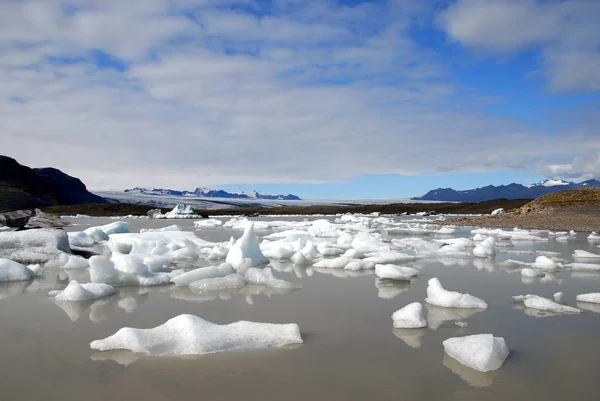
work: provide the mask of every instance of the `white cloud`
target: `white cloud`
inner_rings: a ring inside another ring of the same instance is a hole
[[[226,9],[223,2],[201,2],[138,1],[72,2],[69,13],[57,2],[3,4],[0,15],[0,135],[5,153],[31,166],[55,166],[77,176],[93,188],[115,188],[142,185],[188,188],[193,186],[266,182],[313,182],[338,181],[366,174],[480,171],[544,168],[546,164],[566,163],[585,151],[600,150],[600,146],[586,126],[563,136],[544,135],[531,126],[506,118],[489,117],[468,105],[487,100],[462,90],[450,77],[435,53],[413,42],[408,33],[413,14],[422,12],[421,8],[362,5],[360,11],[328,2],[277,3],[269,16],[261,17],[240,9]],[[120,59],[127,71],[97,66],[89,52],[97,49]],[[195,16],[193,21],[179,11],[184,7]],[[13,101],[19,96],[25,103]]]
[[[451,39],[467,46],[504,55],[516,52],[526,48],[541,48],[544,67],[550,89],[554,91],[569,91],[573,90],[592,91],[600,91],[600,23],[600,2],[593,0],[546,1],[525,0],[459,0],[439,15],[439,23]]]

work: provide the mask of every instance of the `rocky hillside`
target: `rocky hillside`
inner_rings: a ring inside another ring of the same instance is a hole
[[[9,157],[0,155],[0,211],[4,211],[42,207],[52,205],[70,205],[88,203],[103,203],[107,201],[89,192],[84,184],[78,179],[68,175],[57,169],[51,168],[40,168],[34,169],[20,164],[15,160]]]

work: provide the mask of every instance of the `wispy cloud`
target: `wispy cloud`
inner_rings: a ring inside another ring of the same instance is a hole
[[[588,125],[566,125],[563,135],[549,135],[535,126],[485,112],[486,95],[476,95],[457,80],[439,53],[414,38],[415,24],[432,23],[433,14],[427,2],[395,1],[344,6],[332,1],[307,2],[177,1],[157,0],[7,2],[0,4],[0,130],[4,152],[32,166],[54,165],[79,176],[92,188],[156,185],[176,187],[263,182],[314,182],[337,181],[365,174],[413,174],[515,169],[526,171],[564,163],[586,154],[598,155],[600,143]],[[556,42],[543,25],[538,34],[496,42],[481,42],[471,38],[494,35],[477,24],[466,31],[458,30],[469,2],[460,1],[440,17],[450,36],[462,43],[502,51],[512,51],[539,42],[549,54],[564,54],[550,52]],[[591,78],[560,78],[558,71],[549,79],[552,86],[594,88]],[[561,64],[548,56],[549,71]],[[588,174],[576,166],[570,172]],[[527,9],[537,10],[538,4],[530,3]]]

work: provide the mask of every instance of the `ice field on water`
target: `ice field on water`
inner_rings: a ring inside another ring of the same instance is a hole
[[[140,398],[151,401],[205,395],[213,399],[344,400],[414,400],[595,399],[600,387],[596,379],[598,368],[597,334],[600,328],[600,236],[588,233],[453,227],[436,225],[437,216],[339,215],[247,218],[227,217],[201,220],[76,218],[65,234],[54,231],[0,232],[0,358],[3,375],[0,390],[5,399],[34,400],[42,399],[93,400]],[[85,258],[68,253],[70,248],[91,256]]]

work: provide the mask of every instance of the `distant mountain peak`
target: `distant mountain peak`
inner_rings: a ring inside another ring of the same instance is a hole
[[[255,191],[233,191],[229,192],[224,190],[216,189],[218,190],[202,187],[198,187],[193,191],[165,189],[161,188],[147,188],[136,187],[124,190],[125,193],[137,193],[151,195],[163,195],[187,197],[229,198],[246,199],[291,200],[300,200],[301,198],[293,194],[273,194]]]
[[[503,198],[508,199],[532,199],[553,192],[566,189],[591,188],[600,187],[600,181],[593,179],[577,183],[553,178],[541,181],[537,183],[524,185],[513,183],[506,185],[495,186],[491,185],[479,188],[467,190],[455,190],[451,188],[440,188],[432,190],[421,197],[415,197],[410,199],[416,200],[477,202],[486,201]]]

